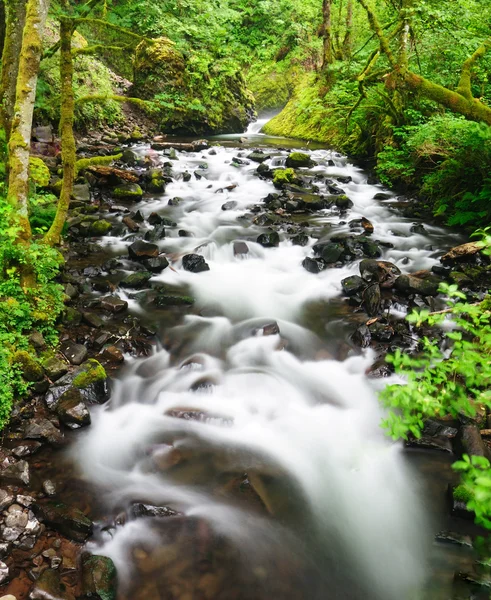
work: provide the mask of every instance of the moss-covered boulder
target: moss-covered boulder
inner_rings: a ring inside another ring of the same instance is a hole
[[[50,180],[50,172],[47,166],[44,161],[40,158],[31,156],[29,159],[29,177],[31,181],[35,183],[37,187],[48,187]]]
[[[144,40],[136,47],[132,95],[147,100],[152,100],[159,118],[162,130],[176,133],[197,134],[243,132],[255,115],[254,100],[245,83],[242,74],[233,67],[233,63],[225,60],[216,61],[197,54],[183,55],[171,40],[162,37],[149,43]]]
[[[121,185],[113,189],[112,193],[115,198],[126,199],[130,199],[139,200],[143,195],[143,190],[138,184],[134,183],[130,183]]]
[[[106,234],[112,228],[112,224],[105,220],[101,219],[92,223],[89,230],[90,234],[94,236],[102,236]]]
[[[82,575],[83,597],[92,598],[102,600],[114,600],[117,596],[117,573],[116,568],[113,562],[109,557],[94,555],[83,558]]]
[[[83,398],[86,402],[93,403],[102,403],[108,400],[110,392],[109,387],[109,381],[105,370],[101,364],[95,359],[89,359],[81,365],[73,375],[72,385],[80,391]]]
[[[297,179],[294,171],[291,167],[286,169],[276,169],[274,172],[273,182],[274,186],[278,189],[282,189],[286,184],[294,183]]]
[[[41,381],[45,375],[42,367],[37,360],[36,360],[26,351],[17,351],[13,356],[13,364],[17,366],[20,370],[24,379],[29,382],[34,382]]]
[[[293,152],[286,158],[286,166],[292,168],[310,167],[315,164],[312,160],[308,154],[300,152]]]

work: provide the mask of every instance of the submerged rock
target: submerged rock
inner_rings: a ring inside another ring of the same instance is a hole
[[[40,505],[33,505],[34,512],[41,520],[54,529],[67,537],[76,541],[83,542],[91,535],[93,528],[92,522],[84,513],[74,506],[67,506],[66,504],[50,501]]]
[[[363,296],[363,304],[368,315],[371,316],[375,316],[379,313],[381,305],[381,292],[379,284],[375,283],[368,286],[365,290]]]
[[[366,285],[366,283],[361,277],[354,275],[355,276],[350,276],[342,280],[341,283],[344,293],[348,296],[354,295],[363,289]]]
[[[138,240],[132,244],[128,247],[128,251],[129,257],[135,260],[142,260],[148,258],[158,257],[160,252],[159,247],[155,244],[150,243],[142,240]]]
[[[59,417],[61,422],[71,429],[77,429],[81,427],[89,425],[91,421],[90,414],[80,392],[77,388],[71,388],[60,396],[56,407],[56,411]]]
[[[278,247],[280,240],[278,232],[267,232],[269,233],[264,233],[258,236],[257,241],[259,244],[266,248]]]
[[[436,296],[438,293],[439,281],[434,279],[421,279],[413,275],[400,275],[396,280],[394,286],[397,290],[405,294],[419,294],[423,296]]]
[[[93,555],[84,557],[82,564],[82,588],[83,596],[97,600],[115,600],[117,597],[117,573],[116,568],[112,560],[108,557],[104,556]]]

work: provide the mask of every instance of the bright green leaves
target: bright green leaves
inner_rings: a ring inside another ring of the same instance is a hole
[[[453,470],[459,471],[462,475],[462,484],[468,493],[469,498],[466,503],[469,510],[474,511],[476,518],[476,523],[482,525],[488,529],[491,529],[491,466],[489,460],[484,457],[464,455],[461,461],[454,462]]]

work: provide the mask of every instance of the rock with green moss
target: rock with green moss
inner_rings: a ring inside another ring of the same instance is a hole
[[[64,325],[73,327],[79,325],[81,321],[82,317],[81,313],[76,309],[71,307],[67,307],[64,312],[62,316],[62,322]]]
[[[139,185],[134,183],[124,184],[116,187],[112,190],[112,194],[115,198],[124,199],[129,199],[138,200],[142,198],[143,194],[143,190]]]
[[[42,364],[47,376],[48,376],[51,381],[55,381],[59,379],[68,372],[68,365],[56,357],[50,357],[45,359]]]
[[[106,372],[102,365],[96,359],[89,359],[81,365],[73,374],[72,384],[80,391],[83,398],[86,402],[93,403],[102,403],[108,400],[110,395],[109,382]]]
[[[84,597],[92,598],[98,600],[115,600],[117,596],[117,573],[116,568],[113,562],[109,557],[94,555],[83,558],[82,566],[82,591]]]
[[[44,372],[42,367],[39,362],[35,359],[26,351],[18,351],[14,353],[12,361],[20,370],[24,379],[29,382],[36,382],[41,381],[44,377]]]
[[[30,180],[34,182],[37,187],[47,187],[50,182],[50,172],[47,166],[44,161],[40,158],[31,156],[29,159],[29,174]]]
[[[278,189],[283,189],[284,185],[292,183],[296,181],[295,171],[291,168],[286,169],[276,169],[274,172],[273,182],[274,186]]]
[[[312,160],[308,154],[299,152],[293,152],[286,158],[286,166],[288,167],[295,168],[310,167],[316,164]]]
[[[101,236],[106,235],[111,228],[112,228],[112,224],[106,220],[102,219],[91,223],[89,230],[91,236]]]

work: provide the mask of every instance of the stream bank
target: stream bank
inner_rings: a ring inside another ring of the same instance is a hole
[[[401,448],[387,443],[378,427],[381,414],[376,402],[377,379],[391,374],[382,357],[389,349],[414,346],[414,335],[402,318],[410,306],[438,307],[437,282],[462,272],[476,299],[484,295],[486,266],[476,253],[458,269],[439,264],[443,253],[463,240],[448,231],[400,216],[408,201],[368,182],[366,175],[341,155],[319,148],[291,154],[300,144],[287,140],[248,137],[208,142],[161,140],[126,148],[121,165],[91,168],[77,188],[68,230],[67,265],[63,275],[71,301],[66,312],[61,367],[50,373],[51,388],[14,415],[1,463],[10,483],[3,496],[3,529],[15,528],[4,548],[10,580],[2,588],[19,599],[40,597],[46,584],[52,597],[114,596],[112,568],[102,559],[97,568],[107,573],[107,591],[91,590],[81,567],[83,540],[96,556],[110,556],[118,568],[121,598],[321,598],[329,588],[334,597],[365,598],[376,579],[383,588],[376,597],[405,597],[416,581],[438,583],[432,598],[444,597],[456,562],[471,563],[471,553],[464,550],[441,579],[427,572],[432,536],[423,535],[422,492]],[[427,443],[449,454],[457,433],[452,423],[428,430]],[[451,477],[446,460],[436,459],[445,464],[434,502],[437,506]],[[109,405],[109,382],[90,359],[97,359],[116,380]],[[71,396],[66,410],[58,409],[60,395]],[[72,452],[51,449],[63,445],[62,430]],[[422,472],[434,468],[418,456]],[[372,546],[380,548],[380,557],[370,556]]]

